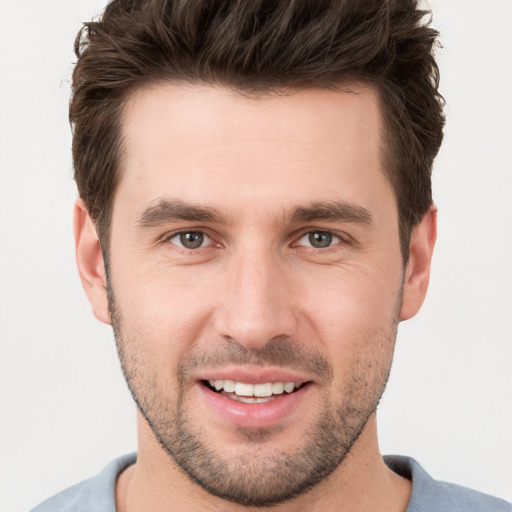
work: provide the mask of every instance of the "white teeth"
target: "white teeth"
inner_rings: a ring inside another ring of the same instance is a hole
[[[254,386],[251,384],[247,384],[239,382],[236,382],[234,391],[236,395],[241,396],[254,396]]]
[[[254,385],[254,396],[259,397],[267,397],[272,395],[272,384],[270,383],[266,383],[264,384],[258,384]]]
[[[284,383],[282,382],[274,382],[276,383],[272,383],[272,393],[275,394],[282,394],[284,391]]]
[[[231,380],[224,380],[224,384],[223,388],[225,392],[235,392],[236,385],[235,381]]]
[[[272,382],[257,384],[251,384],[240,382],[236,382],[232,380],[222,380],[210,380],[209,383],[211,387],[218,391],[222,390],[227,393],[233,393],[239,397],[253,397],[264,398],[280,394],[293,392],[296,387],[299,387],[293,382]]]
[[[289,382],[284,384],[284,391],[285,391],[288,393],[294,392],[293,391],[295,387],[295,385],[293,382]]]
[[[275,397],[254,397],[240,396],[233,394],[234,395],[229,395],[229,398],[233,400],[245,403],[265,403],[271,401],[275,399]]]

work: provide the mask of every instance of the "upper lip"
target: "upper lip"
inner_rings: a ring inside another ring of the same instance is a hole
[[[196,378],[200,381],[219,380],[231,380],[237,382],[252,384],[261,384],[271,382],[293,382],[299,385],[313,380],[304,375],[289,369],[279,368],[240,367],[240,365],[232,368],[227,367],[203,372]]]

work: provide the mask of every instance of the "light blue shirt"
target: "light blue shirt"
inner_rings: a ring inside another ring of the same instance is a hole
[[[400,456],[384,456],[385,462],[394,472],[412,481],[413,484],[411,498],[406,512],[512,512],[511,504],[501,499],[453,484],[435,480],[412,458]],[[127,467],[136,462],[136,454],[129,454],[114,460],[98,475],[73,486],[65,490],[35,507],[31,512],[116,512],[115,501],[115,488],[117,476]]]

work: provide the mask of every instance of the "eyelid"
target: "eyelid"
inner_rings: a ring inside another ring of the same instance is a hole
[[[293,244],[299,247],[307,247],[315,250],[324,251],[331,249],[336,246],[345,241],[341,236],[334,232],[327,230],[308,230],[300,235],[296,240],[297,241]],[[325,247],[315,247],[309,243],[299,244],[300,241],[314,233],[319,233],[331,235],[332,239],[332,243]]]
[[[194,252],[199,250],[204,249],[215,244],[213,237],[209,234],[205,228],[184,228],[173,231],[165,233],[164,235],[160,237],[159,242],[161,244],[165,244],[170,243],[176,247],[181,250]],[[202,234],[206,238],[210,242],[195,249],[190,249],[171,241],[174,238],[185,233],[198,233]]]
[[[308,227],[295,232],[292,236],[291,247],[309,247],[312,249],[324,252],[340,244],[356,244],[355,240],[349,235],[345,233],[330,229],[320,228],[314,228]],[[184,228],[169,232],[166,233],[160,237],[158,243],[163,244],[170,243],[180,249],[187,251],[197,251],[200,249],[204,249],[213,245],[222,246],[223,244],[215,241],[215,237],[211,234],[209,229],[202,227],[193,227],[191,228]],[[315,232],[320,233],[328,233],[339,240],[326,248],[317,248],[297,243],[305,236]],[[184,233],[200,233],[209,240],[209,243],[196,249],[189,249],[170,241],[175,237]]]
[[[294,244],[299,241],[303,237],[312,233],[324,233],[332,235],[334,237],[338,238],[340,242],[345,243],[355,243],[355,241],[349,234],[334,229],[324,228],[309,227],[298,230],[292,236],[293,241],[292,244]]]

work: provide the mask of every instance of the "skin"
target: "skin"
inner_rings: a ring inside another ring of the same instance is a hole
[[[115,495],[119,510],[252,510],[258,507],[225,500],[215,491],[190,479],[173,450],[178,445],[177,424],[202,443],[248,493],[262,493],[275,479],[282,460],[297,460],[327,428],[321,418],[331,418],[336,439],[323,456],[337,450],[338,459],[326,476],[295,497],[275,503],[273,510],[405,511],[410,494],[410,483],[390,471],[383,462],[378,447],[375,408],[385,386],[391,364],[398,322],[416,314],[425,298],[436,231],[436,212],[433,206],[411,234],[410,258],[405,269],[400,254],[396,197],[381,164],[382,126],[376,91],[355,84],[349,93],[310,89],[289,95],[248,98],[218,86],[160,84],[136,92],[126,105],[123,129],[126,143],[123,175],[114,199],[110,248],[110,310],[104,263],[94,225],[81,199],[74,208],[77,261],[82,281],[97,319],[113,324],[124,372],[138,405],[138,461],[119,477]],[[228,375],[242,368],[251,379],[260,372],[288,372],[309,383],[288,414],[271,424],[236,425],[222,417],[206,396],[200,380],[213,371]],[[176,198],[181,215],[186,204],[216,212],[198,221],[176,218]],[[180,247],[180,231],[205,234],[199,249]],[[327,247],[311,247],[310,232],[333,237]],[[192,478],[216,481],[204,459]],[[337,213],[311,219],[312,204]],[[196,476],[206,466],[205,475]]]

